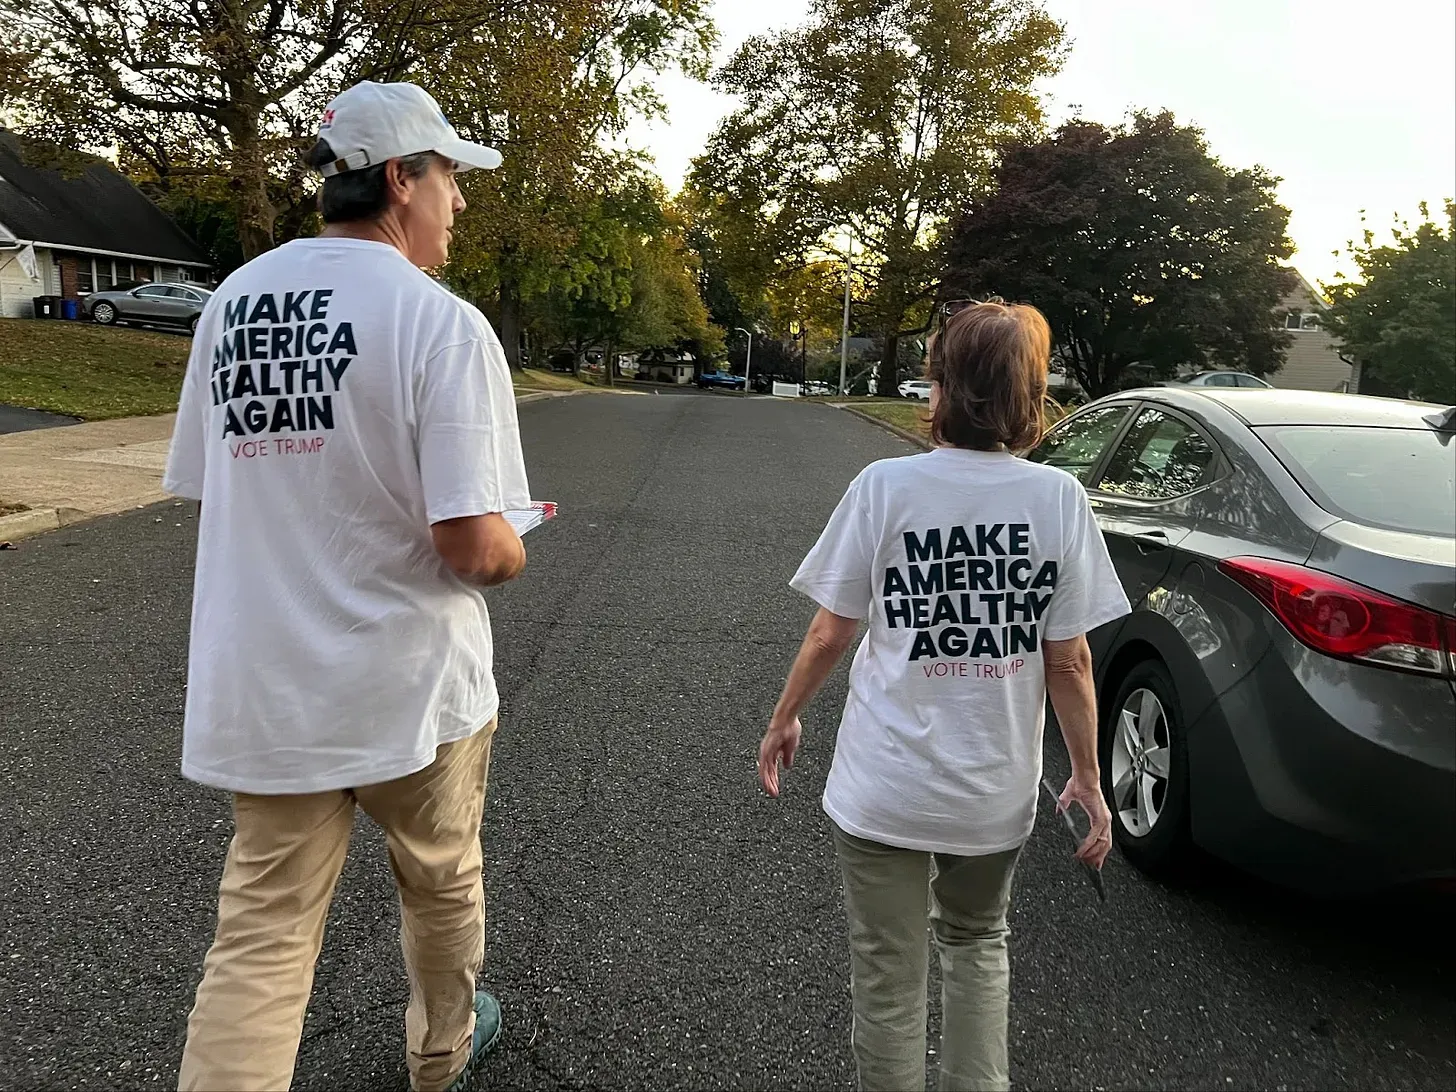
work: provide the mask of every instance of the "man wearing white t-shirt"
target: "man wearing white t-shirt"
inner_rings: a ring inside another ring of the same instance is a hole
[[[499,1005],[474,983],[484,954],[480,827],[497,704],[490,619],[478,589],[514,579],[526,564],[522,544],[501,513],[530,503],[511,382],[497,337],[481,314],[421,272],[445,262],[454,218],[464,207],[455,173],[500,165],[498,151],[460,139],[430,95],[414,85],[362,83],[329,103],[310,162],[322,175],[323,235],[290,242],[246,264],[217,288],[196,329],[164,483],[171,493],[201,500],[182,767],[185,777],[234,793],[235,830],[221,880],[217,928],[189,1023],[180,1076],[182,1089],[287,1089],[291,1079],[327,912],[359,806],[384,828],[399,892],[410,998],[406,1013],[407,1063],[415,1090],[460,1089],[501,1032]]]
[[[866,621],[868,631],[856,654],[823,801],[841,865],[850,937],[854,1048],[861,1089],[903,1091],[924,1088],[927,1039],[927,929],[936,937],[943,982],[940,1090],[1009,1088],[1007,918],[1015,863],[1034,823],[1047,697],[1054,705],[1073,771],[1060,802],[1084,807],[1092,823],[1077,856],[1099,869],[1110,847],[1110,815],[1099,785],[1096,712],[1087,632],[1128,613],[1129,607],[1081,484],[1065,472],[1014,457],[1039,438],[1051,346],[1048,324],[1033,307],[992,302],[943,310],[947,321],[930,346],[932,452],[874,463],[855,479],[791,584],[820,607],[761,744],[759,775],[774,797],[800,742],[799,714]]]

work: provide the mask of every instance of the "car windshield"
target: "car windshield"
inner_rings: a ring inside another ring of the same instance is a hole
[[[1312,426],[1279,426],[1257,430],[1311,496],[1330,513],[1366,525],[1426,535],[1451,537],[1456,526],[1456,439],[1452,433],[1426,429]]]

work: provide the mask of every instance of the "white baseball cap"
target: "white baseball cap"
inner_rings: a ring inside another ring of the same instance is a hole
[[[319,122],[319,140],[326,140],[338,158],[318,169],[326,177],[382,163],[390,159],[432,151],[456,162],[461,170],[477,168],[495,169],[502,164],[502,154],[493,148],[461,139],[433,97],[421,87],[408,83],[381,83],[365,81],[346,89],[329,103]]]

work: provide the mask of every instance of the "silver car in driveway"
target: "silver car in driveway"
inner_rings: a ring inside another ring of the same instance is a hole
[[[1199,372],[1179,379],[1170,380],[1156,385],[1163,386],[1178,386],[1268,389],[1272,389],[1272,384],[1252,374],[1225,370]]]
[[[1101,765],[1117,843],[1130,862],[1151,873],[1187,864],[1193,844],[1273,881],[1324,894],[1456,882],[1456,409],[1385,399],[1291,391],[1169,387],[1132,391],[1094,402],[1058,424],[1028,457],[1072,472],[1084,483],[1134,612],[1091,635],[1102,704]]]
[[[117,289],[94,292],[85,298],[85,310],[95,322],[105,325],[132,323],[176,326],[194,332],[198,319],[211,291],[194,286],[165,283],[147,283],[128,289]]]

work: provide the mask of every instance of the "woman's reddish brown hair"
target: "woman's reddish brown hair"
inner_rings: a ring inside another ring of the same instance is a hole
[[[932,439],[938,444],[977,450],[1027,450],[1040,441],[1043,431],[1051,337],[1047,320],[1034,306],[996,301],[974,304],[950,315],[930,343],[928,378],[939,385],[939,398],[930,421]]]

